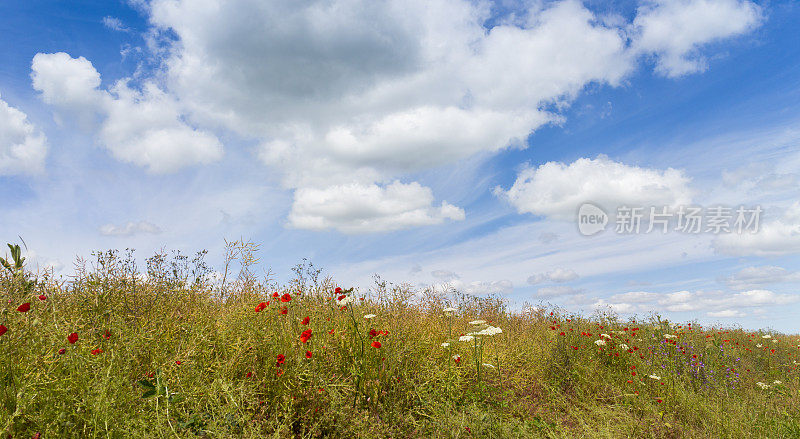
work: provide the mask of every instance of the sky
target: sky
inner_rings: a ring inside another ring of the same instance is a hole
[[[159,250],[209,251],[208,262],[220,269],[226,240],[246,239],[260,244],[260,270],[270,270],[279,282],[290,280],[292,267],[306,258],[342,285],[368,291],[375,275],[399,285],[504,297],[512,310],[549,304],[586,315],[609,308],[624,318],[655,313],[675,321],[800,333],[800,57],[800,4],[791,1],[697,0],[623,1],[312,0],[307,2],[234,0],[11,1],[0,4],[0,242],[24,242],[30,264],[68,277],[76,260],[98,250],[135,248],[140,261]],[[607,226],[596,234],[583,235],[576,213],[588,202],[605,215]],[[705,216],[699,234],[678,228],[681,207],[696,206]],[[733,224],[737,207],[759,209],[758,226],[738,233]],[[640,233],[621,233],[625,208],[639,206],[644,213]],[[715,205],[731,209],[732,215],[716,215],[735,230],[711,230]],[[649,217],[651,207],[672,218],[665,231]]]

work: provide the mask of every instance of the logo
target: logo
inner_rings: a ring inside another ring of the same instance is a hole
[[[579,233],[585,236],[590,236],[598,233],[604,230],[609,220],[608,215],[599,207],[589,202],[580,205],[577,215]]]

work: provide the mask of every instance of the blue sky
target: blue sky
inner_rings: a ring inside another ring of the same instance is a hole
[[[141,259],[158,249],[209,250],[211,263],[220,264],[225,239],[247,238],[260,243],[262,262],[285,281],[301,258],[308,258],[343,284],[369,289],[374,272],[390,281],[443,290],[451,286],[475,294],[502,294],[516,310],[528,304],[550,303],[587,313],[607,306],[625,316],[656,311],[672,319],[800,331],[794,316],[800,309],[800,89],[799,6],[793,2],[760,3],[736,0],[694,0],[642,2],[468,2],[463,0],[360,2],[207,2],[198,6],[182,0],[2,2],[0,11],[0,169],[0,241],[26,240],[31,261],[67,276],[74,258],[98,249],[135,247]],[[761,230],[752,236],[671,233],[622,236],[610,230],[588,238],[578,233],[574,213],[581,201],[595,202],[610,213],[623,204],[676,207],[680,204],[763,206]]]

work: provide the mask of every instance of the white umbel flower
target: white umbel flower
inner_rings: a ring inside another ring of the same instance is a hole
[[[676,335],[670,334],[664,334],[664,337],[667,339],[676,339],[677,337]]]
[[[597,346],[604,346],[606,345],[606,341],[602,339],[599,339],[594,342]]]
[[[767,334],[765,335],[764,336],[763,334],[762,339],[768,339],[772,338],[771,335]]]
[[[486,321],[484,320],[476,320],[469,322],[469,324],[474,325],[479,325],[486,324]]]
[[[474,336],[470,335],[459,336],[459,341],[464,342],[468,342],[474,340]]]
[[[450,345],[450,343],[446,342],[445,342],[441,344],[441,347],[444,348],[448,348]]]
[[[493,365],[488,363],[482,363],[482,366],[488,367],[493,369],[497,368]]]
[[[601,334],[601,337],[609,339],[613,338],[610,335],[606,334],[602,333],[604,334]]]
[[[499,334],[503,332],[501,328],[497,327],[489,326],[488,327],[476,333],[475,334],[475,335],[488,336],[493,336]]]
[[[767,384],[762,382],[758,382],[755,384],[761,388],[761,389],[765,390],[770,388],[770,385]]]
[[[661,380],[661,377],[658,376],[653,374],[654,375],[649,375],[649,378],[656,380]]]
[[[457,311],[455,308],[451,307],[448,307],[442,310],[447,315],[449,316]]]
[[[367,319],[372,319],[376,317],[376,315],[374,314],[368,314],[364,315],[364,318]]]
[[[626,350],[626,351],[630,349],[629,346],[623,343],[619,344],[620,349]]]

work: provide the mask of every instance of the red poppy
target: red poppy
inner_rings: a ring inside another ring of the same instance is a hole
[[[30,310],[31,306],[29,302],[25,302],[27,303],[24,303],[17,308],[17,311],[22,312],[26,312]]]
[[[255,308],[255,312],[259,312],[263,310],[267,307],[267,303],[265,302],[260,302]]]
[[[277,292],[274,292],[272,295],[273,298],[279,298],[280,296],[281,295]]]
[[[310,317],[306,316],[301,322],[300,324],[303,325],[308,325],[310,321]]]
[[[332,334],[330,335],[334,334],[335,330],[336,329],[332,329],[329,331],[329,334]]]
[[[291,300],[291,296],[289,293],[285,293],[282,297],[281,295],[281,302],[290,302]]]
[[[340,294],[342,292],[342,288],[338,287],[335,288],[335,293],[338,294]]]
[[[368,334],[370,338],[373,338],[377,336],[378,334],[378,333],[373,327],[369,332]]]
[[[182,363],[182,361],[178,360],[176,361],[175,362],[176,365],[181,365]]]
[[[656,399],[656,403],[661,403],[663,402],[662,399]]]
[[[97,355],[104,352],[103,350],[98,348],[91,351],[92,356],[93,355]]]
[[[573,346],[571,347],[575,350],[578,350],[578,347],[577,346]]]
[[[313,330],[309,329],[307,330],[306,330],[301,333],[300,340],[304,343],[306,343],[312,336],[312,331]]]
[[[341,295],[337,297],[338,302],[339,301],[343,300],[346,296],[347,295]]]
[[[4,335],[7,331],[8,330],[6,326],[2,325],[0,325],[0,336]]]
[[[286,315],[288,312],[288,308],[285,306],[281,308],[280,312],[282,315]]]
[[[111,335],[110,331],[106,329],[104,332],[103,337],[106,339],[110,339]]]
[[[305,354],[305,356],[307,359],[311,359],[312,357],[312,352],[307,350]]]
[[[78,340],[79,337],[77,333],[73,332],[68,336],[68,340],[70,344],[75,344]]]
[[[382,347],[382,344],[378,341],[373,341],[371,344],[372,347],[377,349]]]
[[[460,356],[456,356],[455,355],[454,360],[456,363],[460,363],[461,359],[461,357]]]
[[[285,356],[282,354],[278,354],[277,357],[276,365],[279,366],[283,365],[285,361]]]
[[[66,349],[64,348],[62,348],[58,350],[58,354],[62,355],[66,353]]]
[[[252,372],[247,372],[246,377],[249,378],[252,376]]]
[[[43,295],[39,295],[38,298],[40,301],[44,301],[48,298],[46,296],[42,294]]]
[[[559,335],[561,336],[565,336],[565,332],[560,332]]]
[[[342,306],[340,309],[340,311],[346,311],[347,309],[347,307],[346,306]]]
[[[282,375],[285,372],[281,369],[279,369],[276,374],[278,377]]]

